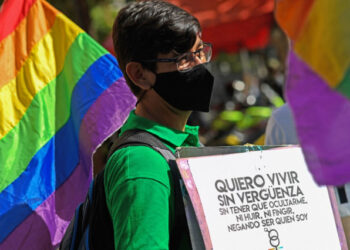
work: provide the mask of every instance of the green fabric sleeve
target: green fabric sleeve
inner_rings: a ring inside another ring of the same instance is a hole
[[[170,169],[166,161],[159,153],[148,147],[144,146],[129,146],[115,152],[109,160],[105,170],[105,186],[107,203],[113,222],[115,246],[116,249],[169,249],[169,229],[173,219],[173,196],[170,185]]]

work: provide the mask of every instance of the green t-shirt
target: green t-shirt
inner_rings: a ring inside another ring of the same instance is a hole
[[[170,168],[166,160],[156,151],[146,146],[129,146],[116,151],[109,159],[105,171],[105,186],[107,205],[113,221],[115,249],[169,249],[169,239],[170,231],[174,222],[174,196]],[[200,146],[198,135],[198,127],[189,126],[187,125],[184,132],[172,129],[136,115],[132,110],[128,119],[121,129],[121,134],[127,130],[134,129],[141,129],[158,136],[171,151],[175,152],[176,147],[195,146]],[[188,235],[183,238],[180,243],[181,249],[191,249]]]

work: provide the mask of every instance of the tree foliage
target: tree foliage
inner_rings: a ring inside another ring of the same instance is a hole
[[[120,8],[124,6],[127,2],[134,1],[132,0],[59,0],[47,0],[81,27],[98,41],[103,42],[109,34],[113,25],[114,20]]]

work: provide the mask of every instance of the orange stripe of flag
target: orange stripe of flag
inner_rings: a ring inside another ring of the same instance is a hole
[[[291,39],[296,40],[302,29],[309,15],[308,15],[315,0],[296,0],[292,1],[284,0],[277,0],[275,8],[276,8],[275,12],[275,16],[278,22],[281,27],[287,34]]]

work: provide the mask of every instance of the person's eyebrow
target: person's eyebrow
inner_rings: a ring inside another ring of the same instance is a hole
[[[172,52],[174,56],[171,57],[173,57],[182,56],[180,55],[188,53],[192,52],[190,51],[184,53],[180,53],[175,50],[170,51]],[[195,45],[195,50],[196,52],[199,48],[200,46],[201,48],[204,44],[203,40],[200,40],[196,46]]]
[[[171,58],[175,58],[181,55],[182,54],[176,51],[177,50],[173,50],[171,51],[172,55],[171,53]]]

